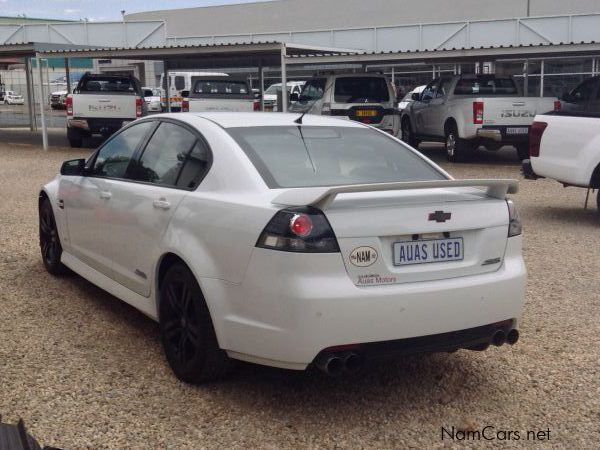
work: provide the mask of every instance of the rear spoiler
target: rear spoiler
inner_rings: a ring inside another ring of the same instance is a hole
[[[493,198],[504,199],[506,195],[518,192],[518,181],[513,179],[469,179],[465,180],[439,180],[431,181],[399,182],[364,184],[323,187],[291,188],[278,195],[272,200],[273,204],[289,206],[314,206],[324,210],[331,205],[338,194],[347,193],[409,190],[443,188],[472,187],[483,187],[486,195]]]

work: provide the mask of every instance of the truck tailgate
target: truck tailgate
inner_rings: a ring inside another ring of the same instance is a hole
[[[238,99],[216,98],[189,98],[189,112],[221,111],[228,112],[240,112],[253,111],[254,101],[253,99]]]
[[[136,117],[136,95],[110,94],[103,95],[93,94],[75,94],[73,97],[73,116],[80,118],[109,118],[130,119],[134,120]]]
[[[484,125],[521,126],[530,126],[536,114],[547,112],[553,109],[554,98],[507,97],[496,97],[492,98],[482,98],[474,100],[484,103]]]

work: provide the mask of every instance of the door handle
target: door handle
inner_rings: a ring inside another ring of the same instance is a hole
[[[161,199],[154,200],[153,205],[155,208],[159,209],[166,210],[170,209],[171,204],[164,198],[159,198]]]
[[[100,191],[99,193],[99,197],[102,199],[109,200],[112,196],[111,192],[107,191]]]

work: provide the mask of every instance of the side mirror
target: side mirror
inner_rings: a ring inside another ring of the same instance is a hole
[[[81,176],[85,174],[85,167],[86,159],[75,159],[74,160],[70,160],[63,162],[60,171],[60,175],[75,176]]]
[[[416,93],[412,93],[411,98],[414,101],[419,101],[420,99],[420,94],[415,92]]]
[[[297,93],[293,93],[291,94],[290,95],[290,101],[296,102],[294,101],[299,101],[299,94]]]

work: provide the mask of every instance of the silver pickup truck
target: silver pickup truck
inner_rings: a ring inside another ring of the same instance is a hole
[[[182,104],[182,112],[212,112],[216,111],[237,112],[248,112],[257,111],[260,106],[259,102],[255,98],[247,83],[246,79],[237,78],[233,78],[226,75],[221,76],[217,75],[209,75],[205,76],[193,76],[191,79],[191,89],[184,98]]]
[[[143,99],[140,83],[134,76],[126,76],[88,73],[83,76],[72,94],[68,95],[66,100],[67,120],[67,136],[71,147],[81,147],[83,139],[94,134],[100,134],[104,136],[110,136],[124,125],[146,114],[146,106]]]
[[[434,80],[419,94],[415,94],[412,102],[406,109],[401,118],[402,139],[414,148],[423,140],[444,142],[448,161],[457,162],[466,160],[471,152],[483,145],[489,150],[496,150],[505,145],[512,145],[516,147],[520,159],[528,158],[528,146],[529,130],[535,116],[553,110],[556,106],[556,98],[523,97],[514,79],[507,76],[465,74],[454,76],[443,76]]]

